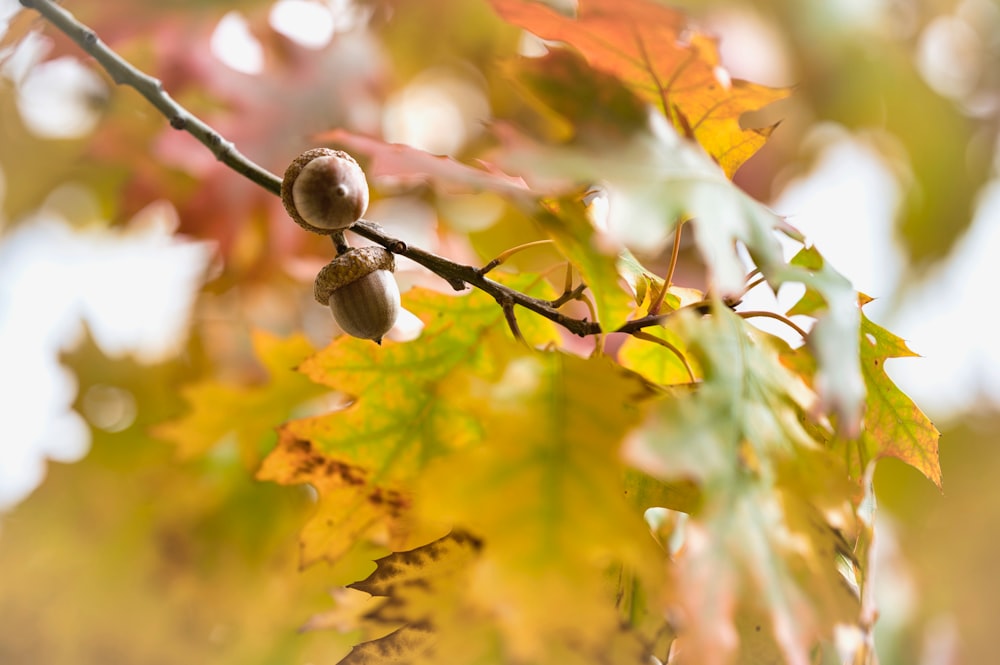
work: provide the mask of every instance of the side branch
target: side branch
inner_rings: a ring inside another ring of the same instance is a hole
[[[397,239],[387,236],[375,224],[361,219],[349,229],[397,254],[404,256],[425,267],[447,281],[458,291],[469,285],[488,293],[500,302],[510,302],[530,310],[554,322],[580,337],[601,333],[601,327],[597,322],[569,317],[561,313],[548,302],[522,293],[490,279],[471,266],[459,264],[427,251],[411,246]]]

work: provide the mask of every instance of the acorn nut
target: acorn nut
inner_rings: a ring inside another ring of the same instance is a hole
[[[329,234],[348,227],[362,217],[369,205],[369,190],[364,172],[355,160],[345,152],[324,148],[315,148],[307,151],[298,156],[286,170],[281,186],[281,198],[285,208],[294,221],[307,230],[320,234]]]
[[[379,246],[352,248],[335,258],[318,273],[314,286],[314,296],[318,302],[329,306],[337,323],[347,334],[364,339],[371,339],[380,344],[382,337],[395,323],[400,311],[400,293],[392,273],[394,269],[394,259],[393,254]]]

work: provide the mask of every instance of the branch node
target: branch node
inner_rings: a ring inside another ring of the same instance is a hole
[[[169,118],[169,122],[171,127],[176,130],[183,131],[187,129],[187,118],[181,115],[175,115]]]

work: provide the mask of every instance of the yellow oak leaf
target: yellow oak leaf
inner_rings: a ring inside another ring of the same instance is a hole
[[[335,563],[359,542],[367,542],[386,547],[404,547],[407,543],[408,530],[403,527],[401,519],[409,504],[409,499],[400,491],[380,486],[372,482],[370,472],[366,469],[323,454],[308,440],[297,437],[286,427],[279,430],[279,443],[264,461],[257,473],[257,479],[288,485],[308,483],[316,489],[318,496],[316,513],[305,526],[300,536],[301,548],[300,564],[304,567],[322,559]]]
[[[304,335],[294,335],[283,339],[263,331],[254,331],[251,336],[255,353],[269,377],[265,382],[251,386],[223,383],[209,379],[182,388],[181,392],[191,411],[178,419],[160,424],[152,429],[153,436],[173,442],[179,456],[188,459],[203,455],[229,435],[234,435],[245,460],[252,466],[256,465],[265,443],[272,441],[275,425],[291,418],[298,407],[331,391],[316,384],[295,370],[296,366],[315,351]]]
[[[686,351],[686,345],[679,334],[667,327],[654,326],[644,329],[645,333],[671,344],[681,355],[669,348],[651,341],[630,336],[623,342],[618,354],[619,360],[622,365],[640,374],[651,381],[664,385],[684,384],[692,381],[692,377],[689,373],[689,367],[696,380],[702,374],[694,356]]]
[[[635,570],[652,596],[659,596],[665,554],[655,546],[640,513],[624,496],[624,468],[618,450],[622,438],[641,416],[641,402],[650,394],[646,383],[602,358],[586,360],[556,352],[525,354],[511,360],[487,395],[479,417],[492,439],[437,460],[426,469],[415,492],[416,512],[424,519],[468,531],[484,542],[483,551],[473,564],[465,589],[465,603],[495,620],[510,658],[527,662],[572,662],[581,657],[592,662],[605,658],[614,662],[639,662],[641,651],[634,639],[619,636],[620,620],[613,601],[617,577],[609,580],[608,571],[616,564]]]

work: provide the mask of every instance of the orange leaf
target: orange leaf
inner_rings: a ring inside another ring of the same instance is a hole
[[[647,0],[580,0],[576,19],[562,15],[540,3],[521,0],[491,0],[492,5],[502,18],[545,39],[565,42],[580,52],[592,67],[616,77],[642,98],[657,106],[682,133],[693,136],[722,167],[729,177],[765,143],[773,128],[743,129],[738,119],[745,112],[758,109],[787,96],[788,89],[769,87],[731,78],[719,64],[719,54],[715,40],[706,35],[691,31],[682,13]]]

